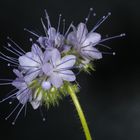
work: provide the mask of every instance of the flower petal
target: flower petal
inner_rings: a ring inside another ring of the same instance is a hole
[[[30,84],[40,73],[40,69],[34,68],[32,69],[29,70],[31,71],[28,71],[24,78],[26,82]]]
[[[86,25],[87,24],[81,23],[78,25],[77,32],[77,38],[79,43],[83,42],[83,40],[85,40],[86,35],[88,32]]]
[[[39,105],[40,107],[41,101],[35,100],[31,101],[30,102],[34,110],[38,109]]]
[[[47,63],[45,63],[42,67],[42,71],[48,76],[50,76],[53,70],[53,66],[51,64]]]
[[[41,49],[38,45],[34,43],[32,46],[31,51],[32,53],[36,55],[36,57],[39,57],[39,61],[40,61],[43,59],[42,56],[43,58],[43,53]],[[41,60],[40,60],[40,59],[41,59]]]
[[[55,40],[56,32],[55,28],[52,27],[48,29],[48,33],[50,41],[51,40]]]
[[[17,77],[22,78],[23,76],[23,74],[17,69],[13,69],[13,71],[16,75]]]
[[[57,64],[57,69],[71,69],[69,68],[73,67],[73,65],[74,65],[76,61],[76,57],[73,55],[67,55],[63,57],[60,61],[61,62]]]
[[[83,49],[81,49],[81,53],[86,57],[89,59],[101,59],[102,57],[102,53],[98,50],[95,48],[91,46],[90,46],[88,47],[87,47]]]
[[[98,33],[89,33],[86,38],[87,39],[83,42],[83,46],[86,46],[91,44],[91,43],[95,46],[101,39],[101,35]]]
[[[74,74],[71,70],[67,70],[59,72],[59,74],[63,80],[68,81],[75,81],[76,78]]]
[[[19,64],[25,69],[27,70],[32,68],[30,67],[34,67],[38,66],[38,62],[36,62],[36,59],[35,61],[31,52],[27,52],[29,53],[24,54],[26,55],[20,56],[18,60],[19,60]]]
[[[59,62],[61,58],[60,52],[56,49],[53,49],[51,53],[51,61],[52,65],[54,65],[55,66],[57,62]]]
[[[17,98],[21,104],[25,105],[28,101],[30,97],[31,91],[27,89],[25,90],[26,89],[22,89],[18,91],[16,95]]]
[[[54,72],[50,77],[50,81],[54,87],[55,86],[57,88],[58,88],[63,84],[63,80],[62,79],[59,75],[59,74]]]

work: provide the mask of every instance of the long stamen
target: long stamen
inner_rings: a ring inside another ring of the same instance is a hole
[[[60,13],[59,18],[57,30],[57,34],[59,31],[61,20],[62,15]]]
[[[72,21],[67,30],[64,36],[65,37],[66,37],[71,28],[73,24],[73,21]]]
[[[63,19],[63,30],[62,34],[64,35],[65,31],[65,25],[66,27],[65,23],[65,19]]]
[[[115,55],[117,53],[113,52],[104,52],[102,51],[98,52],[100,51],[88,50],[84,50],[82,51],[93,52],[97,53],[108,54]]]
[[[19,57],[20,55],[12,50],[6,47],[4,47],[5,49]]]
[[[90,17],[93,10],[93,8],[91,8],[90,7],[89,12],[86,18],[85,19],[85,23],[86,25]]]
[[[8,39],[20,50],[24,53],[26,53],[20,46],[9,37],[6,38]]]
[[[43,122],[46,121],[46,117],[45,119],[44,114],[41,108],[41,105],[39,108],[42,119]]]
[[[3,56],[7,59],[16,63],[17,63],[17,60],[13,59],[13,58],[6,55],[1,52],[0,53],[2,55],[1,58]]]
[[[40,36],[33,32],[25,28],[24,27],[24,31],[26,31],[35,36],[39,38]]]
[[[8,59],[1,56],[0,55],[0,59],[2,59],[13,64],[17,65],[18,67],[19,64],[12,61]]]
[[[18,104],[12,111],[5,119],[6,120],[16,111],[20,104],[19,102]]]
[[[8,42],[8,47],[12,49],[9,50],[15,51],[16,54],[19,55],[19,56],[24,54],[24,53],[20,51],[16,48],[14,47],[9,43]]]
[[[45,8],[45,13],[48,24],[48,30],[51,26],[50,19],[48,14]]]
[[[46,35],[47,36],[48,36],[47,29],[44,23],[42,18],[41,17],[41,22],[45,33]]]
[[[114,39],[117,38],[124,37],[125,35],[125,33],[122,33],[122,34],[110,37],[103,39],[100,41],[99,42],[99,43],[104,42],[108,40]]]
[[[108,46],[103,44],[99,44],[97,45],[102,46],[108,49],[112,49]]]
[[[100,21],[99,19],[99,21],[94,27],[91,31],[92,32],[94,32],[106,19],[111,15],[110,11],[107,15],[102,17]]]
[[[15,123],[20,114],[23,109],[25,105],[22,105],[22,106],[19,111],[14,120],[12,123],[12,125],[15,125]]]

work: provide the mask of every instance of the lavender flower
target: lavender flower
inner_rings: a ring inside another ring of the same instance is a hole
[[[42,18],[41,21],[45,35],[39,35],[27,29],[24,29],[36,37],[36,41],[32,42],[31,49],[29,52],[25,52],[19,45],[12,40],[13,39],[8,38],[8,46],[3,48],[12,53],[12,56],[8,56],[0,51],[0,59],[5,60],[12,69],[16,76],[17,76],[15,80],[9,79],[0,79],[1,82],[0,85],[11,85],[15,88],[8,94],[9,95],[0,102],[1,103],[10,99],[10,103],[17,99],[19,102],[15,108],[12,111],[6,118],[6,120],[21,106],[12,124],[14,124],[23,109],[25,108],[25,115],[26,113],[26,108],[28,101],[35,110],[42,107],[43,105],[47,107],[59,105],[59,101],[63,99],[64,97],[69,95],[72,99],[74,103],[76,108],[84,130],[87,140],[91,140],[90,132],[80,105],[78,100],[76,94],[79,90],[79,86],[76,81],[76,74],[72,71],[74,67],[78,69],[78,74],[84,69],[87,73],[89,70],[93,70],[93,60],[100,59],[103,57],[103,54],[115,54],[108,52],[103,52],[99,51],[96,47],[98,45],[106,48],[110,48],[102,43],[102,42],[119,37],[126,35],[122,34],[115,36],[101,39],[101,35],[95,31],[108,17],[110,14],[109,12],[107,16],[102,17],[93,28],[92,30],[88,32],[87,25],[90,15],[93,9],[91,8],[89,13],[84,24],[82,22],[76,27],[71,23],[65,33],[65,20],[63,20],[63,32],[60,31],[61,21],[62,16],[60,14],[57,29],[51,26],[51,23],[48,15],[46,11],[45,11],[47,26],[46,26]],[[70,32],[71,29],[74,30]]]
[[[102,57],[102,53],[98,51],[95,47],[96,43],[97,45],[98,43],[101,39],[101,35],[98,33],[92,32],[92,31],[88,33],[88,31],[86,25],[87,24],[81,23],[80,23],[77,28],[77,31],[75,27],[73,27],[74,29],[74,31],[69,34],[67,40],[68,38],[68,40],[74,47],[79,54],[85,59],[93,60],[96,59],[101,59]]]
[[[70,55],[64,56],[62,59],[60,53],[57,49],[55,49],[51,52],[50,63],[45,63],[43,67],[43,71],[48,77],[49,75],[49,80],[52,84],[54,86],[57,88],[58,88],[63,84],[63,80],[68,81],[75,81],[76,78],[74,73],[70,70],[68,69],[71,69],[74,65],[76,61],[76,57],[74,55]]]

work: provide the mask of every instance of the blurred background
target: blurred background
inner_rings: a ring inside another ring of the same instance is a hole
[[[66,20],[66,26],[68,27],[72,20],[75,24],[75,25],[84,20],[88,13],[89,8],[93,7],[96,17],[91,16],[88,24],[89,30],[94,26],[101,16],[105,15],[109,12],[113,13],[97,30],[103,37],[116,35],[126,32],[126,37],[120,38],[105,42],[105,44],[109,46],[116,52],[115,56],[105,54],[103,59],[95,63],[96,71],[89,75],[82,73],[79,75],[77,80],[81,86],[79,97],[80,102],[85,114],[92,134],[93,140],[140,140],[140,77],[139,52],[140,48],[139,43],[139,31],[140,19],[139,12],[140,14],[139,6],[140,4],[138,0],[129,1],[127,0],[80,0],[26,0],[22,1],[16,0],[0,0],[0,50],[4,51],[3,47],[1,47],[7,43],[7,36],[9,36],[17,42],[26,51],[30,50],[30,45],[29,38],[33,36],[22,29],[27,28],[40,34],[44,34],[43,31],[40,20],[41,17],[44,17],[44,8],[48,11],[52,23],[56,28],[58,21],[58,17],[60,13]],[[10,105],[6,102],[0,105],[0,139],[3,140],[32,140],[83,140],[85,139],[82,128],[75,109],[70,98],[68,97],[61,102],[59,107],[48,109],[50,110],[43,110],[46,117],[46,122],[43,122],[39,110],[35,111],[28,105],[26,118],[23,111],[17,121],[15,127],[10,124],[14,118],[14,115],[7,121],[4,119],[14,107],[14,105]],[[0,78],[15,78],[14,74],[10,71],[12,70],[7,64],[0,60],[1,61],[0,70]],[[4,86],[0,88],[0,99],[13,88],[8,86]]]

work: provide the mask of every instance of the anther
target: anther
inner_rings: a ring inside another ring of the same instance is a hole
[[[127,34],[123,33],[119,35],[122,37],[126,35]]]
[[[112,15],[111,14],[111,12],[108,12],[108,16]]]
[[[114,52],[111,54],[116,55],[116,53]]]
[[[42,120],[44,123],[46,120],[45,116]]]
[[[31,38],[28,40],[31,42],[34,40]]]
[[[9,104],[10,105],[13,103],[10,101]]]
[[[12,122],[12,125],[15,125],[15,122]]]
[[[90,11],[93,11],[93,8],[90,8]]]
[[[96,16],[96,13],[93,13],[93,16]]]

